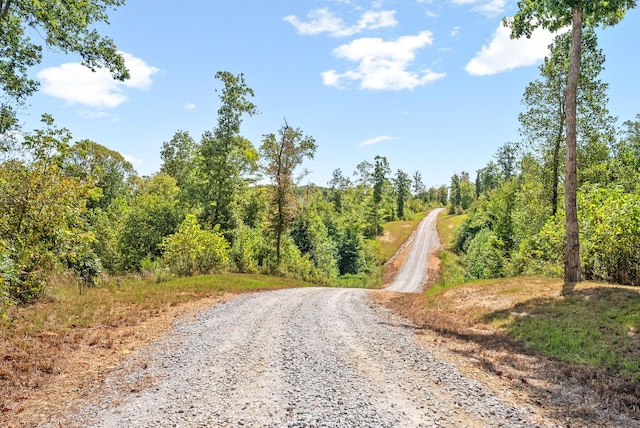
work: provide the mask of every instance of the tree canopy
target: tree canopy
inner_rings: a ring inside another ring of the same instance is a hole
[[[38,89],[38,82],[29,76],[29,69],[39,64],[42,59],[43,45],[66,54],[73,53],[80,55],[82,63],[94,72],[97,68],[108,68],[114,79],[125,80],[130,77],[123,58],[112,39],[99,34],[94,25],[101,23],[109,23],[108,12],[124,4],[125,0],[67,0],[63,2],[55,0],[0,0],[0,88],[2,95],[0,114],[0,133],[5,132],[15,124],[15,109],[24,103],[26,98]],[[44,38],[40,43],[33,41],[29,35],[34,30]]]

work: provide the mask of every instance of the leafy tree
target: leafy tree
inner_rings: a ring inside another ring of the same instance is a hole
[[[218,120],[216,128],[203,134],[200,149],[200,154],[202,158],[202,178],[204,182],[201,194],[203,209],[203,216],[205,224],[212,226],[219,223],[223,233],[233,230],[236,224],[233,207],[237,196],[242,186],[242,175],[255,169],[258,156],[250,142],[240,136],[240,126],[244,114],[253,115],[257,113],[257,108],[248,98],[254,96],[253,90],[246,85],[243,74],[235,75],[225,71],[216,72],[216,78],[221,80],[224,86],[220,93],[221,106],[218,111]]]
[[[339,213],[342,212],[342,194],[345,189],[351,186],[351,182],[348,177],[344,176],[341,169],[335,169],[332,174],[332,179],[327,183],[330,187],[331,193],[331,199],[334,205],[334,209]]]
[[[450,194],[449,199],[450,201],[449,214],[453,214],[456,212],[456,208],[461,206],[462,199],[462,195],[460,185],[460,177],[458,174],[454,174],[451,178]]]
[[[396,198],[397,206],[397,212],[398,218],[403,219],[405,218],[405,205],[407,201],[411,194],[410,191],[411,181],[408,175],[403,170],[398,170],[396,174],[395,185]]]
[[[576,121],[577,109],[577,93],[580,71],[583,27],[612,26],[618,23],[624,16],[628,9],[635,7],[637,0],[612,0],[604,1],[582,0],[560,0],[551,2],[547,0],[518,0],[519,10],[511,20],[505,20],[505,24],[512,28],[512,38],[530,37],[535,28],[542,27],[555,32],[571,23],[572,29],[571,60],[568,74],[565,104],[566,117],[565,204],[565,222],[566,238],[565,261],[565,282],[574,283],[581,280],[578,219],[577,212],[577,156],[576,143],[577,125]]]
[[[268,263],[267,259],[269,256],[268,244],[261,229],[250,227],[242,223],[236,231],[230,254],[231,260],[237,270],[244,273],[257,273],[263,271],[268,272],[265,268]]]
[[[99,208],[105,210],[119,197],[131,195],[133,179],[137,174],[132,165],[119,153],[101,145],[89,140],[82,140],[72,145],[64,159],[64,168],[68,173],[81,179],[92,183],[101,191],[98,199],[89,202],[89,208]]]
[[[159,172],[167,174],[174,178],[178,186],[181,190],[182,199],[190,202],[196,200],[196,187],[198,171],[200,164],[199,152],[200,148],[187,131],[177,131],[171,139],[167,142],[163,142],[160,155],[162,160],[162,164]]]
[[[412,177],[412,189],[413,195],[418,196],[422,194],[425,190],[425,186],[422,180],[422,175],[420,171],[415,171]]]
[[[16,153],[15,157],[0,164],[0,247],[0,261],[9,271],[3,275],[4,289],[15,301],[26,302],[40,295],[46,284],[49,274],[57,267],[67,267],[80,268],[83,260],[87,260],[90,255],[90,244],[95,237],[83,227],[87,200],[98,195],[91,183],[67,174],[61,167],[71,136],[67,130],[55,128],[51,116],[43,116],[45,127],[23,137],[26,153]]]
[[[372,185],[372,171],[373,165],[367,161],[363,161],[357,165],[354,175],[356,178],[356,183],[366,188],[370,188]]]
[[[498,166],[494,161],[490,161],[485,167],[477,171],[475,187],[475,191],[476,197],[480,197],[481,194],[486,193],[496,188],[502,179]]]
[[[238,202],[238,215],[241,223],[252,228],[256,228],[261,227],[265,219],[267,208],[266,193],[266,188],[261,186],[259,187],[250,187],[240,195]]]
[[[440,205],[445,206],[447,205],[448,199],[449,190],[447,186],[445,185],[440,185],[435,191],[436,200]]]
[[[120,267],[126,271],[139,270],[141,261],[146,257],[157,259],[162,255],[163,251],[162,243],[164,238],[174,233],[185,216],[178,204],[179,189],[173,178],[165,174],[158,174],[144,180],[140,189],[125,212],[118,238],[118,251],[120,255]]]
[[[34,1],[24,0],[0,0],[0,43],[2,55],[0,61],[0,89],[3,95],[0,111],[0,134],[8,130],[15,122],[15,108],[23,104],[26,98],[38,89],[38,82],[30,77],[29,69],[41,63],[43,46],[34,43],[28,35],[34,30],[41,35],[46,46],[64,53],[76,53],[81,56],[83,64],[93,70],[102,67],[108,68],[115,79],[124,80],[130,77],[121,55],[112,40],[99,34],[93,27],[102,23],[108,23],[108,11],[124,4],[124,0],[71,0],[62,2],[53,0]]]
[[[541,78],[529,84],[525,90],[522,102],[526,110],[518,115],[521,126],[520,131],[529,145],[536,148],[547,171],[543,180],[549,190],[549,203],[551,215],[556,215],[558,202],[558,190],[563,162],[566,121],[565,98],[571,47],[571,33],[565,33],[557,36],[550,48],[550,54],[539,67]],[[604,68],[605,57],[597,46],[597,38],[593,29],[586,29],[582,41],[582,53],[577,98],[579,107],[577,111],[577,140],[582,148],[581,164],[583,171],[602,162],[606,156],[607,150],[605,145],[605,155],[587,162],[588,158],[603,150],[597,150],[599,136],[603,135],[613,135],[612,125],[613,120],[607,109],[607,84],[597,79]]]
[[[471,280],[502,277],[502,271],[503,254],[499,240],[493,231],[483,227],[474,237],[470,242],[463,260],[466,268],[466,272],[465,279]]]
[[[629,192],[637,192],[640,188],[640,114],[636,116],[636,120],[624,121],[620,135],[620,139],[615,146],[614,151],[614,155],[607,170],[611,176],[611,181],[623,186]]]
[[[315,140],[309,136],[303,136],[301,129],[290,127],[286,121],[278,132],[278,137],[274,134],[264,135],[260,151],[263,161],[263,170],[266,176],[270,178],[273,185],[271,192],[269,224],[276,237],[276,260],[280,265],[282,253],[281,249],[283,236],[287,231],[294,217],[295,209],[295,202],[293,198],[294,183],[293,174],[295,168],[302,164],[305,158],[313,159],[316,148]]]
[[[467,210],[473,202],[475,198],[475,186],[470,180],[469,173],[463,170],[460,175],[460,180],[459,184],[460,190],[460,205],[463,210]]]
[[[498,149],[495,155],[497,165],[500,171],[503,180],[508,180],[512,177],[517,173],[516,168],[516,162],[518,149],[518,145],[510,142],[507,142]]]
[[[320,211],[324,209],[321,202],[317,201],[304,207],[294,220],[291,232],[291,237],[298,248],[303,255],[308,255],[318,271],[322,272],[324,277],[334,279],[338,274],[337,251],[337,245],[322,217]]]
[[[373,195],[372,199],[373,205],[374,229],[376,235],[378,235],[381,231],[379,216],[380,205],[383,199],[383,194],[387,178],[391,171],[386,157],[380,156],[375,156],[372,176],[373,188]]]
[[[340,275],[353,274],[358,274],[364,263],[364,258],[362,254],[363,246],[361,232],[358,226],[353,224],[348,224],[345,229],[338,244],[338,267]]]

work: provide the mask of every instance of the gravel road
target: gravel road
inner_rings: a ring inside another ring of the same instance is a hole
[[[460,375],[448,363],[438,360],[414,343],[412,326],[384,309],[370,303],[367,295],[373,291],[350,289],[304,288],[245,295],[209,309],[194,322],[180,324],[162,341],[145,350],[151,360],[148,366],[132,374],[129,378],[149,376],[157,378],[152,388],[124,395],[114,393],[95,406],[86,408],[75,420],[83,426],[110,427],[214,427],[220,426],[279,427],[494,427],[502,426],[521,427],[535,426],[527,412],[502,402],[475,382]],[[115,392],[124,380],[115,376],[108,381]]]
[[[440,248],[440,243],[436,227],[437,218],[443,208],[433,210],[421,221],[414,238],[405,262],[392,284],[387,289],[388,291],[407,292],[420,292],[427,272],[428,260],[430,251]]]
[[[434,358],[432,354],[416,345],[414,327],[382,307],[375,306],[367,296],[377,291],[356,289],[300,288],[245,295],[210,308],[195,321],[179,324],[161,341],[146,348],[138,358],[150,361],[130,373],[124,369],[106,381],[111,394],[73,417],[77,426],[112,427],[214,427],[237,426],[262,427],[535,427],[527,410],[504,403],[477,383],[461,375],[448,363]],[[405,264],[389,291],[420,291],[425,274],[429,250],[438,244],[435,227],[436,209],[421,224]],[[141,379],[155,379],[150,388],[123,393],[123,386]]]

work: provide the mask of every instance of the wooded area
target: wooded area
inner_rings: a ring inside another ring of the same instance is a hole
[[[260,151],[240,135],[242,116],[256,111],[250,99],[254,95],[242,76],[220,71],[216,76],[222,83],[218,124],[197,142],[184,130],[162,145],[160,172],[149,177],[139,177],[122,155],[92,141],[73,142],[69,132],[56,126],[52,117],[43,117],[43,127],[15,141],[4,151],[0,172],[0,257],[2,269],[3,304],[26,303],[41,295],[51,275],[67,270],[75,272],[80,286],[94,286],[118,275],[148,273],[162,280],[171,275],[195,275],[222,271],[284,275],[324,284],[340,282],[362,286],[375,281],[380,269],[375,237],[381,232],[381,224],[423,211],[429,203],[446,203],[446,186],[426,190],[417,172],[412,182],[405,172],[398,170],[394,178],[385,157],[359,164],[353,181],[337,169],[328,187],[300,186],[294,174],[305,158],[314,157],[315,140],[285,122],[277,134],[265,134]]]
[[[605,58],[597,43],[595,25],[614,25],[635,2],[626,0],[593,7],[573,1],[548,12],[545,2],[520,2],[520,12],[509,22],[514,37],[529,36],[537,25],[557,31],[584,14],[584,18],[574,31],[559,33],[540,69],[540,77],[525,88],[520,119],[522,141],[505,144],[485,167],[477,171],[474,184],[468,172],[454,173],[450,184],[426,188],[419,172],[393,171],[385,156],[359,163],[351,177],[337,169],[327,185],[303,184],[299,169],[305,159],[312,159],[319,142],[285,121],[277,132],[265,134],[259,148],[241,135],[242,118],[257,113],[253,92],[242,75],[220,70],[215,76],[221,85],[217,122],[198,139],[182,129],[162,145],[160,171],[141,178],[122,155],[91,140],[77,141],[49,115],[43,116],[40,130],[21,130],[16,116],[39,84],[28,77],[27,70],[41,61],[41,48],[25,36],[25,25],[43,30],[46,46],[81,54],[88,68],[107,67],[118,80],[129,76],[112,41],[89,30],[90,24],[107,20],[107,9],[122,5],[121,1],[103,0],[63,7],[54,2],[38,6],[19,1],[0,2],[4,55],[0,80],[3,93],[0,162],[0,306],[27,303],[42,295],[52,275],[73,271],[80,287],[94,286],[121,275],[151,274],[161,281],[172,275],[194,275],[223,271],[291,276],[320,284],[369,285],[376,282],[381,267],[375,239],[382,231],[381,223],[409,217],[431,206],[449,205],[451,213],[469,214],[457,232],[456,245],[469,279],[529,274],[564,275],[569,282],[584,278],[640,285],[640,115],[615,129],[616,119],[608,113],[607,83],[599,80]],[[578,258],[583,272],[567,268],[567,257],[574,257],[573,222],[564,224],[575,207],[582,250]],[[575,71],[575,106],[571,108],[570,77]],[[571,175],[576,170],[575,187]]]

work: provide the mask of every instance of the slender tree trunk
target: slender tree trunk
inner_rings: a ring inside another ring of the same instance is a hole
[[[576,148],[577,132],[576,118],[577,110],[577,90],[581,59],[582,31],[582,9],[576,5],[573,9],[572,47],[571,61],[567,83],[566,102],[566,125],[567,129],[566,136],[566,160],[565,165],[566,171],[565,184],[566,239],[564,280],[567,285],[581,281],[578,220],[577,215],[577,152]]]
[[[11,0],[7,0],[5,1],[0,0],[0,17],[4,19],[8,14],[9,8],[11,4]]]
[[[565,126],[564,118],[565,114],[562,110],[562,106],[560,106],[560,112],[559,116],[562,120],[558,129],[558,134],[556,138],[553,151],[552,168],[552,185],[551,189],[552,193],[551,200],[551,216],[556,216],[558,205],[558,189],[559,181],[560,159],[560,151],[561,147],[563,130]]]

